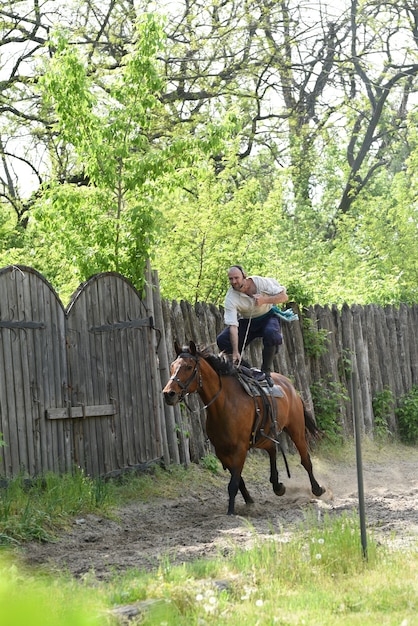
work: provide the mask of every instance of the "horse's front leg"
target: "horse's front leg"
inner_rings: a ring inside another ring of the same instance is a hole
[[[230,469],[231,477],[228,486],[229,502],[227,514],[230,515],[234,515],[235,511],[235,499],[240,485],[242,480],[241,475],[241,470],[235,469]]]
[[[276,457],[276,445],[272,444],[267,450],[269,455],[270,463],[270,481],[272,484],[274,493],[278,496],[284,495],[286,490],[285,485],[279,481],[279,476],[277,468]]]
[[[235,499],[239,489],[247,505],[248,504],[252,504],[254,501],[250,495],[247,489],[244,481],[241,475],[242,469],[230,469],[231,477],[230,481],[228,485],[229,503],[227,515],[235,515]]]
[[[246,504],[253,504],[254,502],[253,498],[252,498],[247,489],[244,481],[242,477],[243,476],[241,476],[239,484],[239,489],[244,499]]]

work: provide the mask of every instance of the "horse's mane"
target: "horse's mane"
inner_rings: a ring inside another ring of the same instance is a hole
[[[205,360],[212,368],[218,375],[231,376],[237,376],[237,370],[234,366],[231,360],[228,356],[223,353],[217,355],[213,353],[209,347],[203,347],[197,350],[197,355]],[[187,353],[191,353],[189,347],[184,347],[183,351]]]
[[[220,375],[231,376],[237,376],[237,370],[234,366],[231,360],[228,356],[222,353],[218,355],[214,354],[210,349],[206,347],[197,353],[212,367],[216,373]]]

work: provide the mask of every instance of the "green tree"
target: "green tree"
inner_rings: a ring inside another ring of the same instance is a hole
[[[76,279],[83,280],[97,271],[112,270],[124,273],[138,288],[142,284],[144,267],[155,232],[154,222],[157,212],[153,199],[152,189],[157,179],[175,167],[177,156],[185,143],[183,139],[169,141],[161,139],[152,143],[151,132],[157,133],[162,109],[158,96],[162,86],[156,54],[163,44],[161,24],[149,14],[138,25],[137,36],[130,52],[125,55],[123,67],[116,73],[103,73],[100,87],[88,75],[85,61],[67,41],[58,36],[54,56],[40,82],[40,88],[47,107],[52,106],[57,118],[56,130],[65,153],[78,171],[82,171],[89,184],[77,187],[68,183],[51,182],[45,186],[33,210],[28,236],[34,244],[42,240],[45,246],[33,245],[37,255],[45,255],[39,262],[43,266],[55,267],[59,272],[62,265],[61,257],[68,258],[77,270]]]
[[[117,269],[139,284],[144,257],[151,252],[165,294],[179,298],[178,287],[187,285],[185,297],[219,299],[224,289],[224,268],[237,256],[252,271],[274,273],[304,299],[313,297],[317,302],[411,298],[415,273],[406,255],[416,224],[405,168],[412,144],[407,120],[417,86],[417,62],[415,12],[409,1],[355,1],[341,5],[321,0],[308,5],[294,0],[212,3],[201,0],[158,6],[143,38],[136,32],[137,17],[147,12],[147,1],[114,0],[34,4],[29,12],[27,3],[6,1],[0,8],[0,49],[4,63],[0,108],[0,172],[2,260],[34,264],[61,285],[74,284],[96,270]],[[39,188],[30,198],[22,196],[15,164],[25,164]],[[51,60],[45,84],[59,114],[55,124],[54,110],[38,97],[45,58]],[[68,43],[64,45],[49,34],[60,23]],[[379,206],[391,208],[387,220],[379,219]],[[181,241],[190,243],[189,255],[182,254]],[[13,138],[28,137],[24,150]],[[157,11],[166,13],[165,21],[156,20]]]

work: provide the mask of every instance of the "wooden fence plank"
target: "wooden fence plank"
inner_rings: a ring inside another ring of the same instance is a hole
[[[401,366],[399,361],[398,338],[397,334],[396,321],[395,319],[397,314],[396,310],[393,306],[389,305],[385,307],[385,318],[388,330],[388,343],[385,350],[390,363],[391,372],[391,376],[393,380],[393,389],[396,397],[400,397],[404,392],[401,371]]]
[[[366,341],[363,333],[364,321],[363,308],[356,305],[352,307],[353,320],[354,342],[357,359],[358,387],[359,387],[361,413],[362,417],[362,422],[366,433],[371,433],[373,426],[372,396],[371,392],[370,375],[370,368]]]
[[[418,303],[409,308],[408,313],[408,340],[410,348],[410,361],[409,365],[411,373],[411,385],[418,385]]]
[[[15,389],[18,390],[14,383],[14,369],[12,345],[12,341],[16,338],[15,331],[10,328],[5,327],[1,328],[3,363],[2,371],[0,373],[2,380],[1,391],[2,389],[2,401],[0,406],[2,417],[2,431],[3,439],[6,445],[2,450],[3,464],[6,475],[16,475],[20,470],[19,445],[19,439],[16,416],[17,416],[15,393]],[[10,294],[10,269],[7,273],[7,268],[0,274],[1,284],[0,312],[2,320],[15,321],[15,296]]]
[[[352,311],[348,305],[344,304],[341,309],[342,327],[342,348],[346,356],[345,358],[350,360],[350,365],[351,371],[357,371],[357,364],[356,349],[354,340],[353,321]],[[353,405],[353,398],[350,393],[352,384],[351,376],[350,374],[347,388],[349,400],[347,402],[347,421],[342,424],[344,434],[352,436],[354,434]]]
[[[175,422],[175,432],[178,434],[180,462],[186,465],[190,464],[190,452],[189,445],[190,441],[189,426],[187,418],[183,418],[182,406],[170,407],[166,406],[172,410]],[[162,300],[162,323],[164,328],[165,342],[165,349],[167,353],[167,369],[175,358],[174,345],[174,340],[172,331],[171,316],[171,307],[168,301]],[[161,383],[163,388],[169,379],[169,372],[163,372]]]
[[[159,330],[160,336],[158,343],[159,375],[159,380],[162,390],[170,376],[163,313],[157,272],[152,272],[152,293],[154,309],[155,325]],[[174,412],[174,408],[165,403],[161,405],[164,418],[164,426],[161,431],[166,434],[169,459],[171,463],[180,464],[180,453]]]
[[[79,406],[52,409],[54,408],[46,409],[46,415],[47,419],[69,419],[95,417],[101,417],[115,415],[116,411],[115,405],[111,404],[106,405]]]
[[[166,431],[164,427],[164,410],[160,384],[160,375],[158,370],[157,355],[158,354],[156,333],[148,334],[148,347],[149,353],[154,357],[149,364],[151,373],[152,389],[151,400],[153,405],[154,427],[154,436],[158,437],[160,448],[161,446],[162,456],[166,464],[170,464],[170,456]],[[154,288],[153,283],[152,272],[149,263],[147,263],[146,272],[146,286],[145,288],[147,312],[152,318],[155,326],[155,317],[153,293]],[[146,440],[150,442],[151,429]]]

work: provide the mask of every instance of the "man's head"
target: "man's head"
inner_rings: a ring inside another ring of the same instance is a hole
[[[234,290],[241,291],[241,290],[245,283],[246,275],[243,269],[240,265],[234,265],[229,268],[228,272],[228,276],[229,282],[231,286]]]

